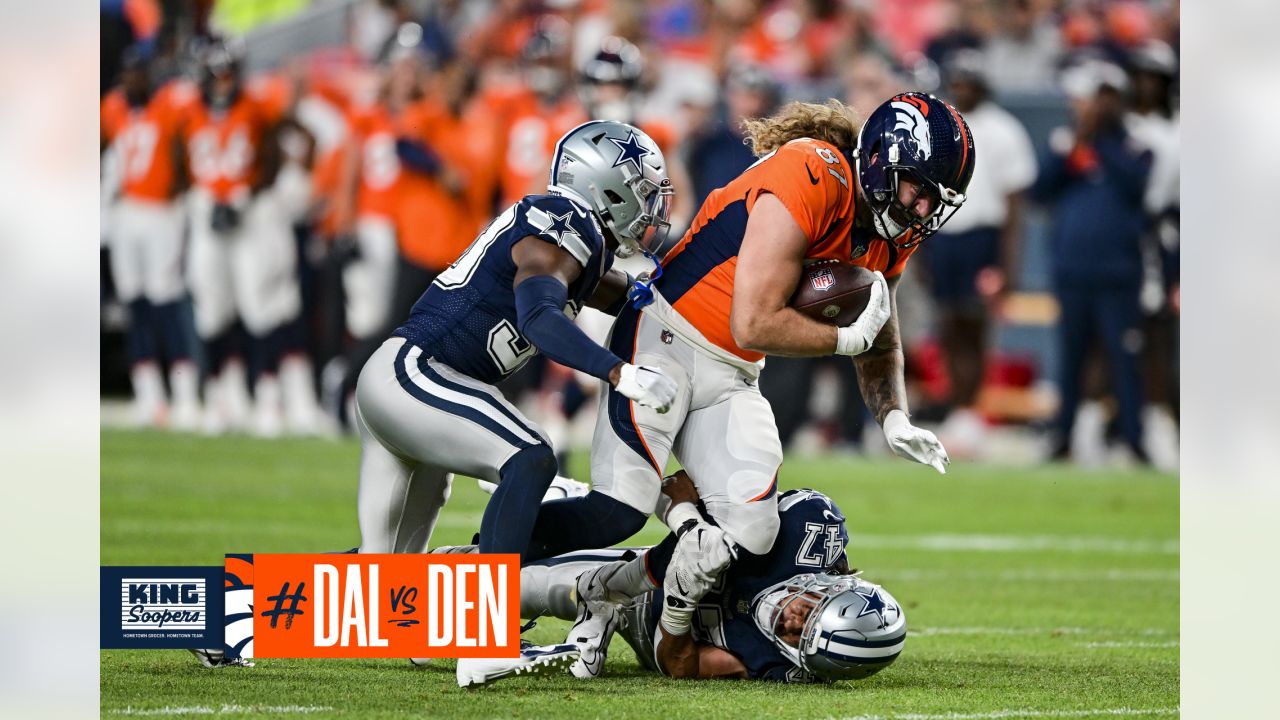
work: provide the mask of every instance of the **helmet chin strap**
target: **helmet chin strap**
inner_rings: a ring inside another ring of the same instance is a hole
[[[892,218],[888,217],[887,210],[883,213],[879,212],[873,210],[872,215],[873,219],[873,223],[878,234],[887,240],[892,241],[897,239],[907,232],[907,229],[903,228],[895,222]]]

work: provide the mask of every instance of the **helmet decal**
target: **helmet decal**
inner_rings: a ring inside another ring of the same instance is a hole
[[[643,171],[640,160],[651,154],[649,150],[643,147],[637,139],[636,135],[633,130],[625,141],[611,137],[607,138],[621,150],[619,156],[613,163],[613,167],[618,167],[628,162],[633,163],[637,174]]]
[[[908,131],[916,143],[921,159],[928,160],[932,153],[929,125],[924,113],[920,110],[920,106],[914,103],[901,100],[895,100],[890,103],[895,111],[896,122],[895,129],[904,129]]]
[[[859,589],[854,589],[854,594],[860,597],[864,600],[864,606],[858,613],[856,617],[862,617],[866,615],[875,614],[883,627],[886,623],[884,616],[884,612],[887,606],[885,601],[881,595],[879,587],[872,586],[869,592]]]

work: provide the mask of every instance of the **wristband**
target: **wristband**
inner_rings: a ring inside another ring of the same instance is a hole
[[[659,620],[660,624],[667,633],[674,636],[683,636],[689,633],[694,608],[680,599],[667,595],[664,598],[663,608]]]
[[[666,516],[665,521],[669,528],[674,532],[678,533],[684,524],[690,520],[698,521],[702,521],[702,517],[693,503],[687,502],[682,502],[671,507]]]

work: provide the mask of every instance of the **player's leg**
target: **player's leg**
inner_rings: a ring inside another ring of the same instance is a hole
[[[386,447],[361,418],[357,402],[355,422],[361,442],[361,455],[358,509],[361,538],[360,553],[424,553],[441,508],[447,503],[452,475],[446,471],[401,457]]]
[[[145,218],[141,217],[136,203],[124,199],[119,204],[114,216],[114,229],[111,246],[110,264],[118,296],[128,309],[129,319],[126,340],[134,398],[133,405],[133,421],[140,425],[154,425],[163,422],[166,408],[164,389],[158,362],[152,307],[144,294],[145,274]]]
[[[615,354],[631,363],[661,367],[681,388],[667,414],[637,405],[611,388],[601,396],[592,446],[592,492],[586,496],[545,503],[540,510],[530,552],[533,558],[548,557],[584,548],[607,547],[628,539],[642,528],[658,502],[661,478],[671,451],[671,445],[686,415],[691,395],[689,385],[693,364],[693,349],[664,329],[661,323],[643,313],[626,308],[616,321],[608,345]]]
[[[175,203],[166,203],[147,209],[144,261],[144,293],[151,303],[154,323],[169,366],[168,374],[171,394],[171,425],[180,430],[195,430],[199,419],[199,371],[192,357],[184,298],[186,291],[181,264],[183,220],[182,207]]]
[[[208,379],[205,388],[205,432],[215,433],[243,427],[248,407],[246,372],[237,335],[230,257],[227,239],[211,230],[212,199],[198,190],[190,195],[190,243],[187,255],[187,283],[191,293],[196,331],[206,349]]]
[[[626,564],[640,555],[636,550],[608,548],[576,551],[533,562],[522,567],[520,580],[521,618],[532,619],[547,615],[566,620],[574,620],[577,613],[574,591],[576,582],[583,574],[617,563]]]
[[[690,411],[676,442],[675,454],[691,477],[709,514],[731,539],[745,551],[757,555],[766,553],[772,547],[779,525],[777,510],[777,475],[783,456],[769,403],[741,370],[722,363],[715,370],[725,391],[719,402]],[[699,377],[710,376],[709,371]]]
[[[291,433],[306,434],[318,432],[321,419],[309,360],[304,351],[300,321],[301,299],[297,278],[297,253],[290,223],[273,193],[265,192],[256,197],[247,208],[243,230],[234,246],[233,257],[237,306],[256,345],[261,374],[255,386],[264,396],[256,399],[262,420],[268,425],[274,424],[273,415],[283,412],[283,419]]]
[[[1144,343],[1138,287],[1099,290],[1095,297],[1096,316],[1110,363],[1113,390],[1117,397],[1120,429],[1126,443],[1140,461],[1148,462],[1148,455],[1143,443],[1142,410],[1144,402],[1143,381],[1139,365]]]
[[[422,349],[396,338],[386,341],[367,362],[357,383],[356,403],[359,419],[385,450],[415,468],[425,466],[464,474],[488,480],[517,487],[525,483],[542,484],[538,501],[551,479],[516,477],[510,473],[522,463],[516,459],[533,455],[550,456],[550,450],[535,427],[491,387],[461,375],[441,363],[425,358]],[[366,514],[363,505],[383,507],[378,513],[401,518],[410,488],[394,478],[384,482],[376,472],[361,478],[362,525]],[[447,483],[438,483],[420,490],[427,499],[414,509],[423,514],[408,524],[428,528],[434,517],[428,508],[438,509],[447,497]],[[425,532],[409,532],[402,540],[407,544],[425,545],[429,538]],[[498,542],[515,543],[520,539],[497,533]],[[499,544],[503,552],[519,552],[517,548]],[[537,499],[533,511],[524,514],[536,515]]]
[[[1059,376],[1060,405],[1055,423],[1055,446],[1051,452],[1054,457],[1064,459],[1070,455],[1072,431],[1081,397],[1084,369],[1095,329],[1092,318],[1090,290],[1061,286],[1056,291],[1060,312],[1058,328],[1060,353]]]

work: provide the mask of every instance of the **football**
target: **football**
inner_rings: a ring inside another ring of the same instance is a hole
[[[789,303],[792,308],[820,322],[838,326],[845,326],[855,321],[867,306],[875,279],[874,273],[866,268],[835,259],[827,259],[807,264],[803,270],[797,288]]]

